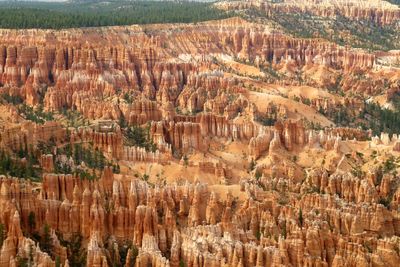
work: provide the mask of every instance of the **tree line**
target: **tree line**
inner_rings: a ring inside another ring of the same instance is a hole
[[[389,135],[396,134],[400,134],[400,110],[396,109],[392,110],[380,107],[377,103],[366,103],[363,112],[361,112],[360,117],[366,121],[366,124],[360,125],[365,129],[371,129],[374,135],[379,135],[382,131],[391,134]]]
[[[17,154],[18,155],[13,156],[3,150],[0,151],[0,175],[4,175],[13,177],[28,178],[36,180],[40,179],[41,175],[41,170],[38,166],[38,160],[34,153],[28,151],[22,148]]]
[[[197,22],[215,19],[219,19],[227,17],[227,13],[213,8],[210,3],[180,2],[140,2],[123,1],[119,2],[112,2],[110,6],[102,6],[102,8],[95,8],[98,6],[90,6],[83,3],[68,4],[64,3],[52,4],[47,5],[43,3],[36,5],[31,3],[21,4],[0,4],[0,28],[22,29],[31,28],[54,29],[85,27],[92,27],[118,25],[145,24],[156,23],[184,23]]]
[[[120,165],[107,160],[102,152],[90,144],[86,147],[79,143],[73,145],[69,144],[62,148],[57,148],[57,155],[65,155],[69,158],[72,158],[75,166],[79,165],[83,162],[88,169],[88,170],[77,168],[73,170],[69,164],[65,164],[58,161],[57,157],[53,157],[54,163],[55,173],[74,174],[78,176],[82,179],[87,179],[92,180],[97,178],[96,171],[102,171],[107,166],[111,167],[114,173],[120,173]],[[87,171],[91,169],[91,172]]]

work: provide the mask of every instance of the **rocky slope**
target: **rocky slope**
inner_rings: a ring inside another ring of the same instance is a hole
[[[400,259],[400,190],[397,171],[400,167],[400,142],[396,125],[396,96],[400,89],[400,71],[392,61],[396,51],[373,53],[365,50],[342,46],[320,39],[306,39],[289,36],[264,24],[234,18],[197,24],[112,27],[56,31],[46,30],[0,30],[0,174],[0,224],[0,266],[158,266],[397,266]],[[392,24],[398,19],[397,8],[379,1],[309,1],[319,15],[330,16],[339,12],[354,19],[369,19],[379,24]],[[283,12],[306,8],[293,1],[286,1],[280,4],[257,2],[238,2],[220,3],[229,9],[238,5],[257,5],[269,10],[271,6]],[[382,103],[393,110],[374,118],[379,110],[372,102]],[[382,125],[383,134],[370,126]]]

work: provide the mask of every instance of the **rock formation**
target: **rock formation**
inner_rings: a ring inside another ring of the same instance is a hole
[[[144,267],[213,266],[397,266],[400,259],[400,188],[398,180],[400,148],[395,107],[400,77],[397,67],[381,65],[382,54],[334,44],[322,39],[293,37],[260,21],[256,23],[238,17],[202,23],[111,27],[61,30],[0,30],[0,231],[0,266],[83,266],[129,266]],[[288,1],[247,1],[219,2],[214,5],[230,10],[254,7],[270,16],[274,13],[306,12],[323,17],[343,16],[353,20],[367,20],[381,27],[398,23],[400,8],[382,1]],[[370,105],[373,101],[384,104],[387,111]]]

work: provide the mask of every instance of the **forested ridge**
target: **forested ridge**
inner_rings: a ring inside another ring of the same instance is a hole
[[[342,46],[348,45],[352,47],[373,51],[374,50],[382,50],[386,51],[399,49],[400,43],[398,36],[399,28],[398,24],[388,25],[379,25],[371,21],[361,19],[359,20],[354,20],[341,15],[330,17],[317,16],[308,12],[300,13],[293,13],[275,12],[268,16],[264,13],[254,8],[245,11],[242,15],[246,19],[252,21],[256,21],[261,17],[264,21],[271,22],[277,27],[286,33],[298,38],[323,38]],[[331,29],[335,29],[332,33]]]
[[[64,3],[28,2],[0,2],[0,28],[23,29],[33,28],[52,29],[121,25],[161,23],[186,23],[225,18],[229,15],[212,7],[210,3],[184,2],[135,1],[112,1],[104,2],[90,1],[86,2],[71,3],[69,2]]]
[[[386,1],[391,3],[394,4],[400,5],[400,0],[386,0]]]

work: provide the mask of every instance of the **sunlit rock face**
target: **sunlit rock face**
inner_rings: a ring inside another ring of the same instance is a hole
[[[399,176],[400,142],[396,133],[377,133],[363,124],[370,118],[365,108],[373,99],[393,109],[391,101],[399,90],[400,71],[395,67],[383,67],[377,60],[382,55],[365,50],[340,46],[321,39],[293,37],[267,25],[232,18],[195,24],[175,24],[61,30],[0,30],[0,91],[3,98],[0,107],[0,155],[3,161],[14,161],[38,171],[34,180],[29,173],[0,175],[0,223],[4,233],[0,249],[0,267],[17,266],[121,266],[147,267],[218,266],[397,266],[400,259],[400,197]],[[326,18],[340,14],[353,20],[366,19],[381,25],[394,24],[399,18],[399,8],[382,1],[283,1],[278,4],[259,1],[235,1],[215,4],[224,9],[256,7],[265,12],[309,12]],[[52,114],[52,119],[41,122],[23,108]]]

